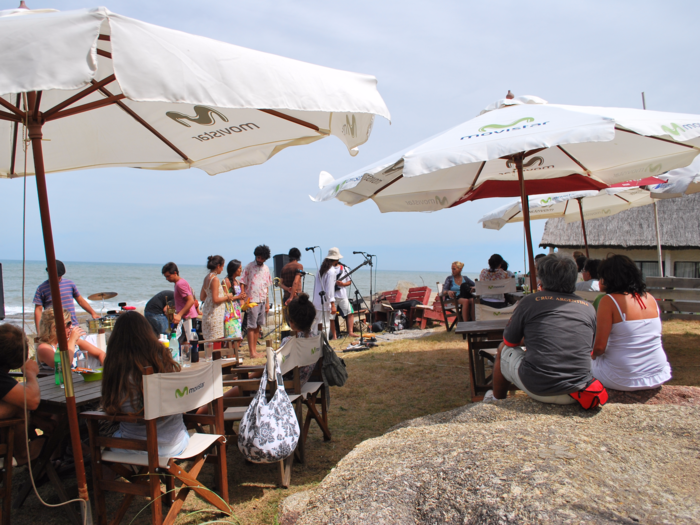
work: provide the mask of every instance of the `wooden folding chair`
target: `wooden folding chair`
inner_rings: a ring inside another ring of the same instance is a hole
[[[509,319],[512,315],[517,305],[511,305],[505,308],[497,309],[480,303],[481,296],[486,295],[492,295],[510,293],[516,292],[516,278],[491,281],[476,281],[473,315],[473,319],[477,321],[501,319]]]
[[[374,309],[373,322],[380,321],[388,322],[392,311],[394,310],[384,305],[391,303],[400,302],[402,298],[402,293],[398,290],[392,290],[390,291],[385,291],[380,293],[377,299],[374,303]]]
[[[152,368],[147,367],[144,372],[144,414],[109,415],[102,412],[84,412],[79,415],[88,420],[98,524],[107,524],[105,491],[125,493],[123,501],[111,523],[116,524],[121,521],[133,499],[137,495],[151,498],[152,523],[169,525],[174,522],[188,494],[192,491],[224,513],[230,514],[228,503],[228,485],[222,397],[221,364],[216,359],[212,362],[195,364],[178,373],[154,374]],[[177,456],[158,456],[157,418],[177,414],[182,414],[211,403],[213,415],[184,415],[185,422],[214,426],[216,434],[194,433],[184,451]],[[99,436],[98,423],[103,420],[146,424],[147,440],[139,440]],[[216,451],[216,479],[219,495],[203,486],[197,479],[212,446]],[[123,478],[124,482],[103,479],[103,467],[107,467]],[[163,518],[162,495],[171,504],[169,512]],[[177,461],[186,460],[192,464],[188,472]],[[161,489],[161,476],[165,477],[166,492]],[[175,486],[176,480],[182,483],[178,490]]]
[[[12,489],[12,477],[13,469],[17,464],[14,454],[14,445],[15,433],[22,430],[24,424],[24,420],[19,418],[0,420],[0,470],[2,473],[3,485],[0,493],[3,501],[2,506],[2,519],[0,523],[3,525],[10,525],[10,515],[12,500],[11,501]]]
[[[413,326],[414,322],[419,321],[420,323],[420,329],[425,329],[428,318],[424,315],[426,311],[430,311],[430,306],[428,305],[431,293],[430,287],[425,286],[421,287],[409,288],[408,293],[407,300],[417,300],[420,304],[410,309],[408,315],[408,323],[409,327]]]

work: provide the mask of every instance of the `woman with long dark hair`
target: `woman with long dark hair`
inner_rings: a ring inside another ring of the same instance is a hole
[[[174,361],[169,351],[157,338],[149,322],[141,314],[131,311],[119,315],[110,337],[108,351],[104,364],[102,386],[102,403],[105,412],[109,414],[131,413],[142,414],[144,409],[143,386],[143,374],[146,367],[152,367],[155,373],[168,373],[180,371],[180,365]],[[182,452],[189,442],[189,437],[181,413],[157,419],[157,429],[159,456],[174,456]],[[122,422],[118,431],[113,436],[129,439],[146,440],[146,424]]]
[[[329,250],[327,255],[322,264],[319,271],[315,277],[314,288],[313,304],[316,309],[316,316],[315,325],[319,324],[323,324],[323,328],[326,334],[330,334],[329,329],[330,322],[336,314],[335,297],[335,285],[337,274],[335,268],[342,257],[338,249],[334,247]]]
[[[218,276],[224,269],[225,260],[220,255],[208,256],[207,268],[211,271],[205,278],[200,293],[200,300],[204,301],[202,309],[202,332],[205,340],[216,339],[220,339],[224,337],[224,326],[225,302],[233,300],[233,295],[223,286]]]
[[[662,327],[659,308],[654,297],[647,290],[638,266],[629,257],[622,255],[611,255],[599,263],[598,272],[600,291],[607,293],[600,301],[597,312],[596,333],[592,356],[592,373],[606,388],[627,391],[656,388],[671,378],[671,368],[664,350],[661,337]]]

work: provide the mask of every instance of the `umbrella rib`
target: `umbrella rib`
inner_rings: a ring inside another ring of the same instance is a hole
[[[0,96],[0,104],[10,111],[14,115],[9,115],[7,116],[12,116],[16,115],[21,120],[26,116],[25,113],[20,110],[12,104],[4,99],[4,98]],[[3,112],[0,112],[0,115],[7,115]],[[11,119],[6,118],[7,121]]]
[[[623,129],[616,127],[616,130],[636,135],[641,137],[646,138],[652,139],[665,142],[676,145],[681,146],[692,149],[697,149],[694,145],[684,144],[683,143],[654,136],[644,135],[634,132],[630,130]]]
[[[315,125],[305,121],[277,111],[269,109],[259,109],[257,110],[277,117],[297,124],[308,128],[320,133],[320,128]]]
[[[471,185],[467,191],[463,194],[461,198],[454,202],[450,207],[456,206],[462,203],[463,199],[473,190],[478,179],[485,166],[486,162],[487,161],[483,161]]]
[[[395,179],[383,186],[373,193],[371,197],[369,198],[376,196],[377,194],[390,186],[395,183],[402,178],[403,178],[403,174],[400,175]]]
[[[56,113],[91,94],[106,85],[116,80],[115,74],[113,74],[98,82],[93,81],[93,85],[90,86],[82,91],[51,108],[44,113],[44,117],[48,120]]]
[[[586,172],[586,175],[590,176],[590,171],[581,163],[573,156],[561,146],[558,145],[557,148],[559,149],[576,164],[583,170]]]
[[[16,155],[18,134],[19,122],[15,122],[14,127],[13,133],[12,152],[10,166],[10,175],[14,175],[15,171]],[[19,110],[21,95],[17,93],[16,101],[16,105]]]
[[[98,48],[96,51],[98,55],[111,59],[112,58],[112,54],[109,52]]]
[[[186,161],[190,160],[189,157],[180,150],[171,142],[155,129],[134,111],[121,101],[115,103],[124,111],[153,134],[183,159]],[[109,97],[114,95],[104,87],[100,87],[100,92]],[[95,85],[98,82],[92,81]]]
[[[97,109],[111,105],[116,103],[120,100],[126,98],[125,94],[120,94],[111,97],[78,106],[74,108],[66,109],[53,115],[52,118],[47,118],[46,121],[54,120]]]
[[[21,122],[21,119],[13,114],[8,113],[1,111],[0,112],[0,120],[4,120],[14,122]]]

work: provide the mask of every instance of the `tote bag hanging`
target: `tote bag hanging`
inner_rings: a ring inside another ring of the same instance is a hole
[[[300,430],[294,409],[285,390],[279,363],[276,362],[277,390],[268,403],[266,399],[266,387],[268,379],[267,366],[263,373],[258,391],[243,417],[239,425],[238,447],[245,458],[254,463],[271,463],[283,460],[292,454],[296,448],[300,434]]]

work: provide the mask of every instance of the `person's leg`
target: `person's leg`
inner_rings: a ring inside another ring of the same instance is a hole
[[[357,336],[354,332],[354,315],[355,314],[351,313],[347,316],[346,320],[347,328],[349,337],[357,337]]]
[[[471,320],[471,299],[463,299],[461,298],[457,300],[461,307],[462,322],[467,322]]]
[[[513,386],[511,384],[504,376],[501,369],[501,355],[505,346],[502,342],[498,349],[493,369],[493,394],[496,399],[506,399],[508,390]]]
[[[337,339],[336,329],[335,322],[335,318],[334,318],[330,320],[330,339],[333,340]]]
[[[260,329],[261,328],[257,327],[253,329],[249,328],[248,333],[248,339],[249,345],[250,357],[254,359],[260,357],[257,353],[257,344],[259,339],[260,333]]]

